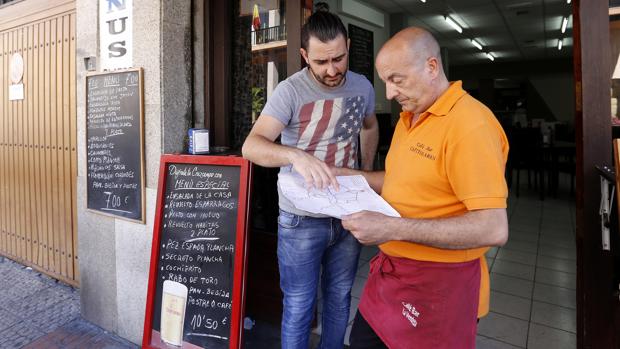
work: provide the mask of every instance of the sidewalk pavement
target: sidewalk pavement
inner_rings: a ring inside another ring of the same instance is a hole
[[[139,348],[134,344],[113,335],[90,323],[80,317],[80,306],[79,291],[58,281],[6,258],[0,257],[0,349],[35,348],[55,349],[76,348],[93,348],[120,349]]]
[[[80,317],[80,305],[79,290],[6,258],[0,256],[0,349],[71,349],[94,348],[117,349],[137,349],[137,345],[110,333]],[[271,349],[280,347],[280,326],[256,320],[253,328],[244,330],[244,349]],[[319,336],[312,332],[310,348],[317,348]]]

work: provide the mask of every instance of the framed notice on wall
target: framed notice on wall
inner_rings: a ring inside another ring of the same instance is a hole
[[[145,219],[144,190],[145,185],[144,170],[144,143],[143,76],[141,68],[121,71],[90,74],[86,77],[86,119],[87,209],[91,211],[144,223]]]
[[[250,163],[241,157],[219,156],[164,155],[161,159],[157,201],[154,226],[143,341],[142,348],[240,348],[242,340],[246,260],[248,205],[249,201]]]

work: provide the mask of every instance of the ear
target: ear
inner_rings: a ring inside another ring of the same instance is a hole
[[[440,68],[438,59],[435,57],[431,57],[427,59],[426,65],[428,70],[432,77],[433,78],[437,77],[438,76],[440,72]]]
[[[309,60],[307,52],[304,48],[300,48],[300,53],[302,57],[303,57],[306,62],[306,64],[310,65],[309,64]]]

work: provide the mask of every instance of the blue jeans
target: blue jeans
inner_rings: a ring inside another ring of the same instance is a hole
[[[322,334],[318,349],[335,348],[342,349],[349,316],[351,290],[355,277],[361,245],[349,232],[343,228],[339,219],[333,218],[316,218],[296,215],[280,210],[278,221],[278,257],[280,277],[280,286],[284,295],[284,307],[281,330],[282,349],[308,348],[311,322],[313,317],[321,268],[323,268],[321,281],[323,301]]]

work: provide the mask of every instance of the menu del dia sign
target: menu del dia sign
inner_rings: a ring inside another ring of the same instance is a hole
[[[86,119],[87,167],[87,208],[93,211],[144,223],[144,186],[143,95],[142,69],[133,69],[121,71],[93,74],[86,76]]]

